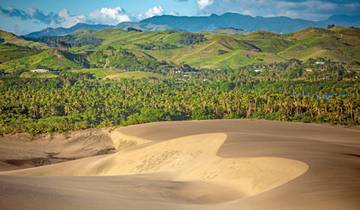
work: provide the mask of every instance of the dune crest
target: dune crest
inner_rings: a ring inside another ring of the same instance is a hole
[[[118,131],[119,130],[115,130],[109,133],[112,140],[114,146],[117,150],[121,150],[126,149],[130,147],[144,144],[149,143],[152,141],[148,140],[134,136],[127,135]]]
[[[31,176],[109,176],[130,175],[149,174],[173,181],[190,182],[203,182],[214,185],[236,190],[238,193],[238,197],[251,196],[264,192],[284,184],[292,180],[305,173],[308,169],[308,165],[300,161],[282,158],[272,157],[236,158],[223,158],[216,155],[218,151],[225,141],[228,136],[224,133],[212,133],[208,134],[193,135],[153,144],[148,146],[132,150],[123,150],[113,154],[99,157],[95,157],[72,161],[64,163],[36,168],[9,172],[10,175]],[[122,143],[127,136],[117,132],[116,136]],[[143,143],[149,141],[136,138],[136,142]]]

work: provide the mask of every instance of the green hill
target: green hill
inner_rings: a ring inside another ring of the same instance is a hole
[[[23,57],[5,62],[0,65],[0,69],[10,72],[18,70],[30,70],[40,68],[48,68],[56,70],[63,70],[73,68],[80,68],[81,66],[80,64],[70,60],[61,52],[55,49],[48,49],[42,51],[39,53]]]
[[[11,33],[4,31],[0,30],[0,39],[2,39],[3,40],[1,44],[8,44],[15,45],[19,47],[33,48],[42,49],[46,49],[47,47],[47,46],[41,43],[34,42],[23,39]]]
[[[324,58],[347,63],[360,62],[360,29],[356,28],[336,27],[329,29],[310,28],[290,34],[277,34],[264,31],[242,34],[218,32],[200,33],[193,33],[169,31],[126,31],[118,29],[108,29],[100,31],[81,31],[65,37],[47,37],[36,41],[42,42],[42,44],[24,40],[9,33],[1,32],[6,35],[4,39],[7,44],[0,44],[0,69],[8,70],[25,69],[43,67],[59,70],[82,67],[119,69],[131,71],[142,71],[165,72],[177,65],[187,64],[200,68],[230,68],[234,69],[251,64],[267,64],[289,60],[294,58],[305,61],[311,58]],[[60,50],[44,50],[45,43]],[[25,48],[30,46],[34,48]]]
[[[160,61],[172,62],[179,65],[184,63],[203,68],[237,68],[248,64],[280,62],[294,58],[304,60],[311,58],[325,57],[334,60],[345,62],[360,61],[360,29],[335,27],[329,30],[323,29],[311,28],[290,34],[283,35],[262,31],[246,34],[214,33],[194,34],[191,36],[187,33],[170,31],[158,32],[127,32],[120,30],[113,29],[97,32],[93,32],[92,35],[103,40],[100,46],[93,49],[95,54],[105,48],[110,46],[116,49],[128,50],[135,55],[141,57],[150,57]],[[71,51],[85,53],[87,48],[75,48]]]
[[[46,44],[30,41],[26,40],[15,35],[4,31],[0,31],[0,70],[4,70],[8,72],[19,71],[17,70],[24,71],[40,68],[47,68],[59,70],[76,67],[78,68],[82,66],[81,65],[71,60],[71,56],[63,54],[64,53],[54,49],[50,49]]]
[[[330,30],[313,28],[308,29],[291,34],[287,37],[295,43],[279,53],[286,58],[297,58],[302,60],[306,60],[310,58],[319,57],[325,57],[343,62],[359,60],[360,44],[360,29],[344,28],[334,28]]]
[[[43,49],[49,48],[44,44],[30,41],[27,41],[14,35],[14,34],[3,31],[0,30],[0,64],[8,61],[28,56],[33,55],[39,52]]]

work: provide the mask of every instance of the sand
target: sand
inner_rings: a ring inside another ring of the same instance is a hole
[[[108,133],[102,130],[97,132],[111,140],[116,153],[92,156],[50,165],[10,171],[0,172],[0,209],[76,209],[277,209],[359,209],[360,205],[360,147],[360,130],[341,128],[323,125],[243,120],[218,120],[214,121],[171,122],[152,123],[116,129]],[[81,148],[88,144],[84,141],[78,141],[77,148]]]
[[[0,137],[0,171],[20,169],[57,163],[81,158],[110,153],[114,152],[115,148],[112,141],[111,135],[106,129],[89,129],[84,131],[79,131],[67,134],[55,134],[32,136],[28,134],[23,134],[7,135]]]

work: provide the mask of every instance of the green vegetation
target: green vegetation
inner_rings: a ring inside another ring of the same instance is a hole
[[[311,58],[325,58],[346,63],[359,62],[360,58],[360,29],[352,28],[333,27],[328,29],[309,28],[295,33],[282,35],[261,31],[246,34],[222,33],[187,33],[171,31],[150,31],[146,32],[136,31],[125,31],[118,29],[108,29],[96,32],[81,31],[74,34],[61,37],[45,37],[27,41],[5,32],[4,38],[5,42],[1,44],[0,51],[5,50],[1,55],[6,58],[0,58],[0,70],[11,72],[33,68],[41,67],[56,70],[60,70],[84,68],[108,68],[123,69],[129,71],[148,71],[160,73],[165,73],[179,65],[186,64],[199,68],[225,68],[238,69],[247,65],[258,64],[270,64],[276,62],[284,62],[294,58],[305,61]],[[57,48],[57,51],[47,50],[45,44]],[[42,44],[33,41],[43,42]],[[58,65],[60,61],[63,65]]]
[[[25,72],[20,75],[20,78],[34,78],[43,79],[50,78],[54,78],[58,77],[58,75],[50,72],[46,73],[37,73],[29,72]]]
[[[47,49],[40,53],[28,56],[23,57],[5,62],[0,65],[0,69],[4,69],[8,72],[16,72],[17,70],[21,70],[25,71],[40,68],[47,68],[55,70],[63,70],[73,68],[78,68],[82,66],[75,62],[68,59],[65,54],[55,49]]]
[[[39,52],[39,51],[19,46],[18,46],[11,44],[0,44],[0,64],[8,61],[33,55]]]
[[[2,41],[1,44],[8,44],[15,45],[21,47],[29,48],[44,49],[49,48],[44,44],[43,44],[36,42],[28,41],[18,37],[15,35],[11,33],[0,30],[0,37]]]
[[[106,79],[116,80],[133,79],[154,79],[156,80],[164,78],[162,77],[164,76],[158,73],[148,72],[135,71],[133,72],[123,72],[110,75],[105,78]]]
[[[315,122],[350,125],[360,125],[360,71],[346,65],[325,60],[323,65],[319,66],[316,60],[311,60],[305,63],[298,60],[292,60],[288,62],[263,66],[259,65],[248,66],[238,70],[213,70],[193,72],[170,72],[166,75],[161,76],[150,72],[121,72],[117,70],[104,70],[102,75],[100,69],[69,71],[65,73],[61,73],[55,78],[3,78],[0,83],[0,90],[2,97],[0,104],[0,133],[27,132],[33,133],[58,132],[87,128],[126,125],[166,120],[215,119],[255,118],[290,121]],[[114,76],[116,80],[103,79]]]
[[[93,78],[102,79],[116,80],[125,79],[162,79],[164,76],[162,74],[150,72],[136,71],[127,72],[119,69],[103,69],[100,68],[96,69],[86,69],[74,70],[68,71],[74,74],[81,75],[92,75]]]
[[[97,68],[99,69],[93,68],[95,69],[85,69],[73,70],[67,71],[74,74],[89,74],[93,76],[93,77],[98,79],[102,79],[107,78],[105,77],[112,75],[117,74],[122,70],[110,69],[105,69]]]
[[[291,34],[281,35],[260,31],[248,34],[226,33],[186,33],[170,31],[143,32],[134,30],[126,31],[111,29],[95,32],[80,32],[63,37],[49,37],[36,40],[48,44],[51,48],[7,34],[0,41],[0,134],[19,132],[41,133],[46,132],[61,132],[86,128],[125,125],[166,120],[212,119],[256,118],[289,121],[314,122],[348,125],[360,125],[360,37],[359,29],[333,27],[327,30],[311,28]],[[30,71],[35,69],[46,69],[42,72]]]

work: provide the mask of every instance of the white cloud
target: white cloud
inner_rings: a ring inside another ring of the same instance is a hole
[[[106,24],[115,25],[122,22],[130,21],[130,18],[128,14],[126,14],[126,11],[120,7],[116,7],[114,8],[104,8],[98,9],[92,12],[88,15],[87,20],[94,23],[102,24]]]
[[[70,27],[77,24],[77,23],[84,22],[86,19],[86,17],[81,15],[82,16],[78,16],[70,15],[68,11],[69,10],[63,9],[58,14],[59,20],[60,18],[61,26],[64,27]],[[56,23],[52,23],[53,26]]]
[[[197,0],[197,2],[199,9],[203,9],[210,5],[212,5],[214,1],[212,0]]]
[[[140,14],[138,15],[138,19],[144,19],[149,18],[155,16],[159,16],[164,14],[164,8],[163,10],[162,6],[155,6],[153,7],[148,9],[144,14]]]

